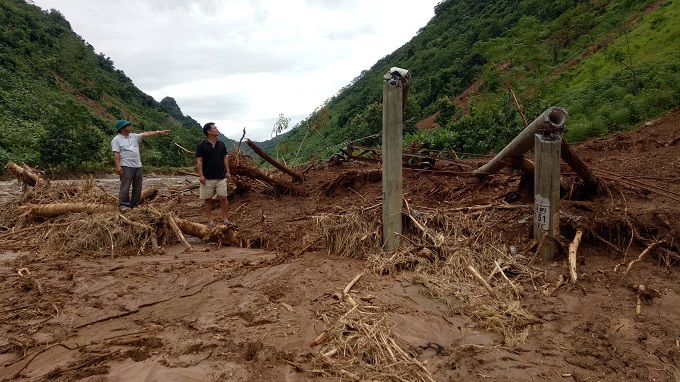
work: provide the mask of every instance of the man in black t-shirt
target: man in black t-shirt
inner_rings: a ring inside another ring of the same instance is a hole
[[[224,143],[217,139],[219,132],[214,122],[208,122],[203,127],[203,131],[206,136],[205,140],[198,144],[196,151],[197,166],[200,184],[200,197],[204,202],[204,209],[207,220],[208,227],[211,228],[214,226],[212,215],[212,197],[218,194],[220,202],[223,224],[229,225],[228,214],[227,185],[227,181],[230,176],[228,161],[228,152]]]

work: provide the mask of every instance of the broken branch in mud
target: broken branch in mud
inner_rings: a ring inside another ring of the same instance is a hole
[[[168,217],[168,221],[171,227],[180,241],[185,247],[188,252],[190,252],[194,250],[194,248],[187,241],[182,232],[178,226],[176,221],[173,215],[171,213]]]
[[[577,250],[580,243],[583,231],[578,229],[573,240],[569,246],[569,264],[571,280],[571,283],[576,283],[578,277],[577,276],[576,268],[577,264],[576,260]]]
[[[292,177],[295,182],[301,182],[305,179],[302,175],[290,169],[272,158],[265,152],[253,142],[248,138],[245,143],[250,147],[262,158],[266,161],[271,164],[278,169]]]
[[[500,297],[497,293],[479,273],[472,265],[468,265],[467,268],[477,281],[494,297],[500,300],[502,299]]]
[[[637,258],[631,261],[626,268],[625,273],[626,274],[628,274],[633,265],[641,260],[646,254],[657,246],[665,242],[665,241],[661,240],[663,241],[656,241],[652,243],[642,252],[640,254]]]
[[[560,274],[554,286],[548,289],[543,293],[548,297],[552,296],[565,282],[565,277],[561,274]]]
[[[343,293],[343,300],[353,306],[356,306],[357,304],[349,294],[349,293],[351,289],[358,280],[362,277],[364,273],[362,272],[361,272],[344,288]]]

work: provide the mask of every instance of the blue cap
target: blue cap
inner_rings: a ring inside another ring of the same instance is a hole
[[[121,120],[119,120],[116,125],[117,133],[123,128],[131,124],[132,123],[124,119]]]

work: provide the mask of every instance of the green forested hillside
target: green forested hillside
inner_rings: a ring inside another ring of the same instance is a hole
[[[172,129],[170,136],[145,140],[142,160],[149,166],[180,166],[194,164],[193,156],[180,152],[174,142],[191,149],[204,137],[197,122],[190,117],[184,116],[172,98],[167,98],[159,103],[136,87],[123,71],[116,69],[112,61],[103,54],[95,54],[93,47],[73,32],[68,21],[56,10],[46,12],[22,0],[0,0],[0,121],[0,164],[10,160],[60,172],[80,172],[109,170],[113,163],[110,151],[110,141],[115,132],[115,120],[125,118],[133,121],[133,130],[142,131]]]
[[[279,145],[289,158],[303,159],[332,153],[327,148],[339,143],[359,139],[359,144],[380,145],[380,136],[371,136],[381,132],[382,76],[393,66],[409,69],[413,76],[404,117],[405,142],[415,142],[423,147],[461,152],[482,153],[500,149],[524,127],[513,98],[514,93],[529,122],[549,106],[563,106],[569,114],[567,137],[572,141],[632,128],[677,106],[680,101],[680,25],[674,21],[679,19],[680,0],[619,1],[601,0],[444,0],[437,5],[434,18],[409,42],[376,63],[318,109],[328,116],[324,119],[312,115],[289,132]],[[436,112],[437,129],[418,132],[415,124]]]
[[[325,159],[337,145],[353,140],[365,145],[380,145],[383,75],[393,66],[409,69],[413,76],[404,118],[405,144],[416,144],[424,148],[455,151],[459,153],[484,153],[502,148],[523,126],[513,95],[529,122],[549,106],[563,106],[569,113],[567,136],[570,142],[632,128],[677,106],[680,102],[680,28],[680,0],[442,0],[435,8],[435,16],[408,42],[367,69],[317,108],[305,121],[261,146],[292,164],[316,157]],[[170,136],[144,141],[143,163],[156,167],[193,165],[193,157],[176,149],[175,143],[191,149],[204,137],[196,121],[185,115],[170,96],[159,102],[137,89],[125,73],[71,30],[70,24],[57,10],[45,11],[22,0],[0,0],[0,164],[11,160],[63,172],[104,171],[112,166],[109,144],[117,118],[130,119],[139,131],[172,128]],[[417,123],[435,114],[435,129],[418,130]]]

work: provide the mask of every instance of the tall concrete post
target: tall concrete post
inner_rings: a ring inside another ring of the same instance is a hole
[[[558,248],[560,232],[559,227],[560,195],[560,164],[562,139],[561,135],[564,129],[564,123],[560,127],[545,125],[540,128],[534,139],[535,165],[534,186],[534,239],[541,243],[540,252],[544,260],[553,260],[556,256]]]
[[[397,249],[402,231],[402,185],[403,181],[402,172],[403,112],[411,76],[407,69],[391,68],[384,77],[383,92],[382,174],[383,198],[382,222],[383,228],[383,249],[387,252]]]

